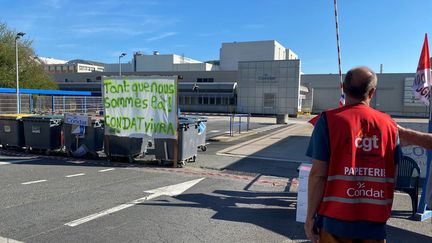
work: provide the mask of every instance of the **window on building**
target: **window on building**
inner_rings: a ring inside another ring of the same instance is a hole
[[[221,105],[221,97],[216,97],[216,105]]]
[[[91,82],[91,80],[92,79],[88,78],[87,77],[86,82]]]
[[[203,104],[204,104],[203,101],[203,97],[199,97],[198,100],[198,101],[200,105]]]
[[[266,108],[275,108],[276,100],[275,94],[273,93],[264,93],[263,102],[263,107]]]
[[[192,97],[191,103],[192,105],[196,105],[200,103],[199,102],[198,97]]]
[[[197,78],[197,82],[201,82],[199,83],[204,82],[202,83],[214,82],[214,78]]]
[[[226,97],[222,97],[222,101],[221,99],[222,105],[228,105],[228,98]]]
[[[203,104],[209,104],[209,98],[208,97],[204,97],[203,100]]]
[[[215,97],[210,97],[210,104],[213,105],[215,104]]]
[[[231,105],[235,105],[235,98],[233,97],[231,98],[229,98],[229,104]]]

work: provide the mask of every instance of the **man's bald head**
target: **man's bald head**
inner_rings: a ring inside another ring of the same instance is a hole
[[[372,89],[376,88],[377,82],[377,76],[372,70],[367,67],[357,67],[348,71],[345,77],[344,82],[343,88],[346,95],[356,99],[362,100],[366,100],[369,94]]]

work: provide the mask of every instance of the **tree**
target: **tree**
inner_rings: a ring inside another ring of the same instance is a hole
[[[50,76],[49,74],[45,72],[43,65],[35,58],[35,52],[31,46],[32,42],[31,40],[25,38],[18,41],[19,63],[19,74],[20,88],[43,89],[57,89],[58,87],[54,80]],[[16,88],[16,67],[15,44],[15,39],[17,32],[8,29],[7,25],[3,23],[0,23],[0,87]]]

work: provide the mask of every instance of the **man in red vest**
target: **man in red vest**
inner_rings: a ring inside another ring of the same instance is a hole
[[[320,242],[377,242],[385,242],[386,234],[385,227],[391,212],[396,171],[396,167],[401,155],[397,125],[388,115],[373,109],[369,105],[376,89],[377,77],[373,71],[366,67],[358,67],[349,71],[346,75],[343,85],[344,92],[346,96],[346,106],[324,112],[316,123],[307,152],[313,163],[309,178],[308,193],[308,208],[305,229],[307,237],[316,243],[319,236],[314,233],[314,228],[318,229]]]

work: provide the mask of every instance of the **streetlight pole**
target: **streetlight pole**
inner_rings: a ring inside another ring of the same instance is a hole
[[[18,53],[18,40],[26,34],[22,32],[18,32],[16,35],[15,39],[16,49],[16,94],[17,110],[17,114],[20,114],[21,112],[21,104],[19,82],[19,72]]]
[[[121,70],[121,61],[120,63],[121,58],[125,56],[127,54],[125,53],[121,53],[121,55],[119,57],[119,76],[121,76],[122,75]]]

